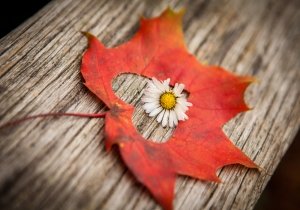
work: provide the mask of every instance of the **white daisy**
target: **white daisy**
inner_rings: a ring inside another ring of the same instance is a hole
[[[176,83],[173,89],[169,86],[170,79],[164,80],[163,82],[159,82],[156,78],[153,77],[152,80],[148,80],[148,87],[144,91],[144,95],[141,99],[145,104],[141,107],[152,117],[157,116],[157,120],[160,124],[161,121],[164,128],[169,122],[169,126],[172,127],[177,125],[179,120],[183,120],[188,119],[188,116],[184,113],[188,110],[188,106],[192,106],[191,102],[187,102],[187,100],[182,93],[184,89],[184,85]]]

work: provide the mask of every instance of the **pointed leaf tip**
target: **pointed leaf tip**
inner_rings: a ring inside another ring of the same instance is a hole
[[[95,36],[88,32],[84,31],[78,31],[81,33],[87,38],[88,42],[90,42],[92,38],[97,38]]]
[[[162,16],[165,15],[169,17],[178,16],[183,16],[185,12],[185,8],[183,8],[178,11],[173,10],[170,6],[162,13]]]

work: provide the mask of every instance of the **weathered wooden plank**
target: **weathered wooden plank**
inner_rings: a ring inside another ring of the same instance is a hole
[[[236,165],[227,166],[219,170],[218,174],[224,183],[218,184],[180,176],[176,185],[174,205],[175,209],[252,209],[273,172],[290,144],[300,125],[300,39],[300,3],[295,0],[283,1],[268,0],[240,1],[236,0],[226,1],[181,1],[177,0],[163,1],[82,1],[63,0],[52,2],[21,26],[0,41],[0,124],[25,116],[53,111],[95,113],[105,110],[103,103],[87,90],[82,84],[83,80],[79,72],[81,61],[81,57],[87,46],[85,38],[77,31],[82,30],[89,31],[98,37],[109,48],[129,40],[137,29],[140,13],[149,17],[157,15],[169,5],[176,10],[186,6],[187,13],[184,18],[183,25],[188,48],[200,61],[219,65],[237,74],[257,76],[261,83],[252,85],[247,91],[245,96],[248,103],[254,110],[239,115],[222,127],[225,133],[241,149],[268,173],[261,172]],[[119,156],[116,148],[108,153],[104,150],[103,134],[104,120],[100,119],[52,117],[26,122],[0,131],[0,204],[2,208],[11,209],[160,209],[148,191],[138,183],[125,166]],[[141,111],[141,91],[145,86],[145,78],[134,75],[124,75],[118,76],[111,86],[122,99],[136,106],[133,121],[144,137],[166,142],[173,130],[163,128]]]

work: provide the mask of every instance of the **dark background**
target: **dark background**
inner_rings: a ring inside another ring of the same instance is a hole
[[[300,133],[299,131],[291,146],[279,165],[264,191],[254,209],[255,210],[266,210],[270,209],[283,210],[300,210]],[[23,1],[20,0],[16,1],[5,1],[5,7],[3,1],[0,10],[0,38],[3,37],[33,15],[50,1],[46,0],[35,1],[31,0]]]
[[[15,1],[9,0],[3,0],[5,1],[1,1],[0,8],[0,38],[1,38],[7,34],[33,15],[40,9],[46,5],[51,0],[13,0]]]

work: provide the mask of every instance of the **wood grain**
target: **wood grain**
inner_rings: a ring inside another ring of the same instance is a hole
[[[107,110],[102,102],[86,89],[80,74],[81,57],[87,46],[86,40],[78,31],[88,31],[95,35],[108,47],[116,46],[130,39],[138,28],[139,14],[149,17],[157,16],[168,6],[175,9],[187,8],[183,23],[185,38],[189,51],[197,57],[199,61],[219,65],[239,75],[252,75],[259,79],[261,83],[251,85],[245,95],[247,102],[253,110],[239,115],[223,126],[223,130],[229,138],[265,171],[249,169],[239,165],[232,165],[221,168],[217,172],[224,184],[219,184],[198,180],[183,176],[179,176],[176,184],[174,209],[252,209],[279,162],[291,143],[300,125],[300,2],[296,0],[265,0],[241,1],[237,0],[223,1],[188,0],[150,1],[93,1],[57,0],[50,3],[31,18],[0,41],[0,124],[22,117],[46,112],[74,112],[95,113]],[[138,183],[123,163],[115,147],[112,152],[106,152],[104,146],[103,119],[97,119],[66,117],[50,117],[34,120],[0,130],[0,209],[161,209],[146,188]],[[124,74],[116,78],[112,84],[116,94],[137,108],[132,119],[136,127],[143,136],[158,141],[167,141],[173,130],[164,129],[151,118],[147,117],[141,109],[141,91],[145,86],[145,78],[135,75]]]

